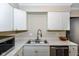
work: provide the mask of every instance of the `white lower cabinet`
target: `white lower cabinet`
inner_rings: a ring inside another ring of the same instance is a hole
[[[50,56],[51,51],[50,53],[50,47],[47,45],[25,45],[14,55],[17,56]],[[78,46],[76,45],[70,45],[69,48],[69,56],[78,56]],[[62,52],[61,51],[61,53],[62,53]]]
[[[76,45],[72,45],[70,46],[69,47],[69,56],[77,56],[78,54],[78,46]]]
[[[36,45],[32,45],[28,46],[24,46],[23,55],[26,56],[49,56],[50,55],[49,52],[50,54],[49,47],[50,46],[46,46],[40,45],[41,46]]]

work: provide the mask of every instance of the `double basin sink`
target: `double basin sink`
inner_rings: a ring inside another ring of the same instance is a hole
[[[47,44],[49,42],[46,40],[29,40],[25,43],[28,44]]]

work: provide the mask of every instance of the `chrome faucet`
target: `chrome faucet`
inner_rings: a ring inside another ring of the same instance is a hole
[[[37,31],[37,40],[41,41],[40,40],[40,37],[42,37],[42,31],[43,30],[39,29]]]

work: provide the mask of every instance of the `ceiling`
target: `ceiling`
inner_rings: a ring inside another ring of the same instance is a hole
[[[32,6],[71,6],[71,9],[79,9],[79,3],[12,3],[12,5],[17,7],[17,8],[22,7],[26,7],[29,6],[27,7]]]
[[[22,6],[67,6],[72,4],[70,3],[20,3],[17,5]]]

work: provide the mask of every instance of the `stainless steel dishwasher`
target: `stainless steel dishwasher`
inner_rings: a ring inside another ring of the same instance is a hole
[[[68,46],[51,46],[50,49],[50,56],[69,56],[69,50]]]

